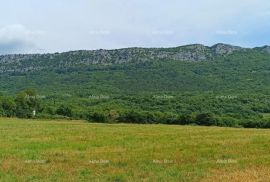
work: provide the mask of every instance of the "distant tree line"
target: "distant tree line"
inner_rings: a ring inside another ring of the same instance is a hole
[[[128,111],[119,114],[116,118],[112,118],[110,114],[106,114],[101,112],[91,112],[87,114],[87,120],[90,122],[113,123],[126,123],[149,124],[159,124],[182,125],[192,125],[209,126],[232,127],[256,128],[270,128],[270,120],[264,119],[263,118],[259,119],[238,119],[231,117],[221,117],[216,115],[212,113],[207,113],[179,114],[157,113],[133,111]]]
[[[53,119],[57,118],[76,119],[82,119],[90,122],[111,123],[126,123],[149,124],[160,124],[183,125],[219,126],[230,127],[261,128],[270,128],[270,119],[264,118],[249,111],[243,113],[242,110],[238,110],[239,115],[219,114],[219,112],[213,112],[209,111],[205,112],[200,111],[201,109],[196,106],[194,100],[194,107],[188,112],[170,112],[170,110],[162,111],[145,111],[138,109],[125,109],[121,108],[113,109],[106,108],[114,104],[101,101],[100,102],[104,105],[98,109],[90,106],[86,109],[82,106],[73,105],[63,100],[57,101],[58,102],[53,108],[52,105],[56,101],[49,100],[50,104],[42,100],[37,94],[35,90],[28,89],[19,93],[14,97],[0,95],[0,117],[38,118],[48,118]],[[128,98],[123,98],[119,102],[123,100],[131,100],[136,104],[140,104],[142,108],[147,103],[151,102],[151,100]],[[253,104],[253,109],[259,112],[266,110],[259,109],[266,107]],[[160,104],[170,105],[170,103],[165,103],[160,100],[156,101]],[[236,105],[240,105],[237,101]],[[198,111],[196,113],[196,107]],[[270,112],[267,109],[266,112]]]

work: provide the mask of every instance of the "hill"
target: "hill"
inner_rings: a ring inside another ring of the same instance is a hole
[[[2,91],[14,92],[29,87],[33,87],[39,90],[57,91],[65,89],[71,89],[77,91],[74,87],[87,90],[102,92],[106,90],[111,93],[139,91],[208,91],[224,89],[229,90],[253,88],[261,89],[261,85],[265,88],[269,88],[269,81],[267,77],[269,73],[269,48],[267,47],[248,49],[222,44],[218,44],[211,47],[200,45],[191,45],[172,48],[158,48],[154,49],[138,48],[131,48],[115,50],[77,51],[64,53],[48,54],[22,55],[10,55],[0,56],[0,67]]]
[[[160,113],[167,115],[173,118],[177,115],[187,114],[196,118],[196,114],[211,113],[220,117],[228,117],[237,119],[251,119],[262,120],[270,111],[270,102],[269,98],[270,88],[270,48],[266,46],[251,49],[223,44],[218,44],[210,47],[197,44],[170,48],[132,48],[113,50],[75,51],[63,53],[24,55],[6,55],[0,56],[0,68],[1,76],[0,81],[2,97],[13,97],[16,93],[29,88],[36,90],[43,103],[42,109],[37,113],[62,114],[56,110],[63,104],[73,111],[74,118],[85,118],[87,112],[102,112],[107,117],[111,112],[119,114],[133,111],[138,112],[142,111],[156,115]],[[152,119],[151,122],[160,122]],[[140,119],[145,120],[145,115]]]

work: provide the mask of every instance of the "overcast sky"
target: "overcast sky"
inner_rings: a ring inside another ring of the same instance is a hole
[[[1,5],[0,18],[0,54],[18,53],[53,52],[60,52],[72,50],[91,49],[110,49],[128,47],[169,47],[197,43],[208,45],[212,45],[216,43],[227,43],[247,47],[270,45],[270,0],[0,0]]]

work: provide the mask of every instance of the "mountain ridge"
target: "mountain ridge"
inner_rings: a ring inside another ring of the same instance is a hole
[[[131,63],[152,61],[161,60],[186,61],[193,62],[213,60],[219,57],[225,57],[239,51],[258,50],[266,53],[270,53],[270,47],[266,46],[258,48],[244,48],[227,44],[219,43],[210,47],[199,44],[193,44],[169,48],[142,48],[138,47],[107,50],[102,49],[96,50],[82,50],[59,53],[35,54],[12,54],[0,56],[0,73],[8,73],[12,72],[17,73],[23,73],[31,71],[38,71],[46,69],[59,69],[76,67],[80,66],[103,65],[107,65]]]
[[[23,55],[47,55],[60,54],[76,52],[85,51],[112,51],[130,49],[168,49],[183,48],[188,47],[199,46],[209,48],[213,48],[217,46],[218,46],[237,47],[243,49],[252,49],[259,48],[270,47],[270,46],[266,45],[264,45],[260,47],[247,48],[230,44],[222,43],[218,43],[211,45],[213,46],[208,46],[203,44],[197,43],[193,43],[195,44],[187,44],[178,46],[168,47],[133,47],[129,47],[110,49],[82,49],[59,52],[43,53],[17,53],[11,54],[13,53],[7,54],[0,54],[0,57],[6,56]]]

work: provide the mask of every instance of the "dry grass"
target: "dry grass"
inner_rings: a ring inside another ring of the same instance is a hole
[[[270,167],[251,167],[246,169],[240,170],[214,170],[201,182],[217,182],[215,181],[224,182],[230,181],[239,182],[263,182],[270,181]]]

